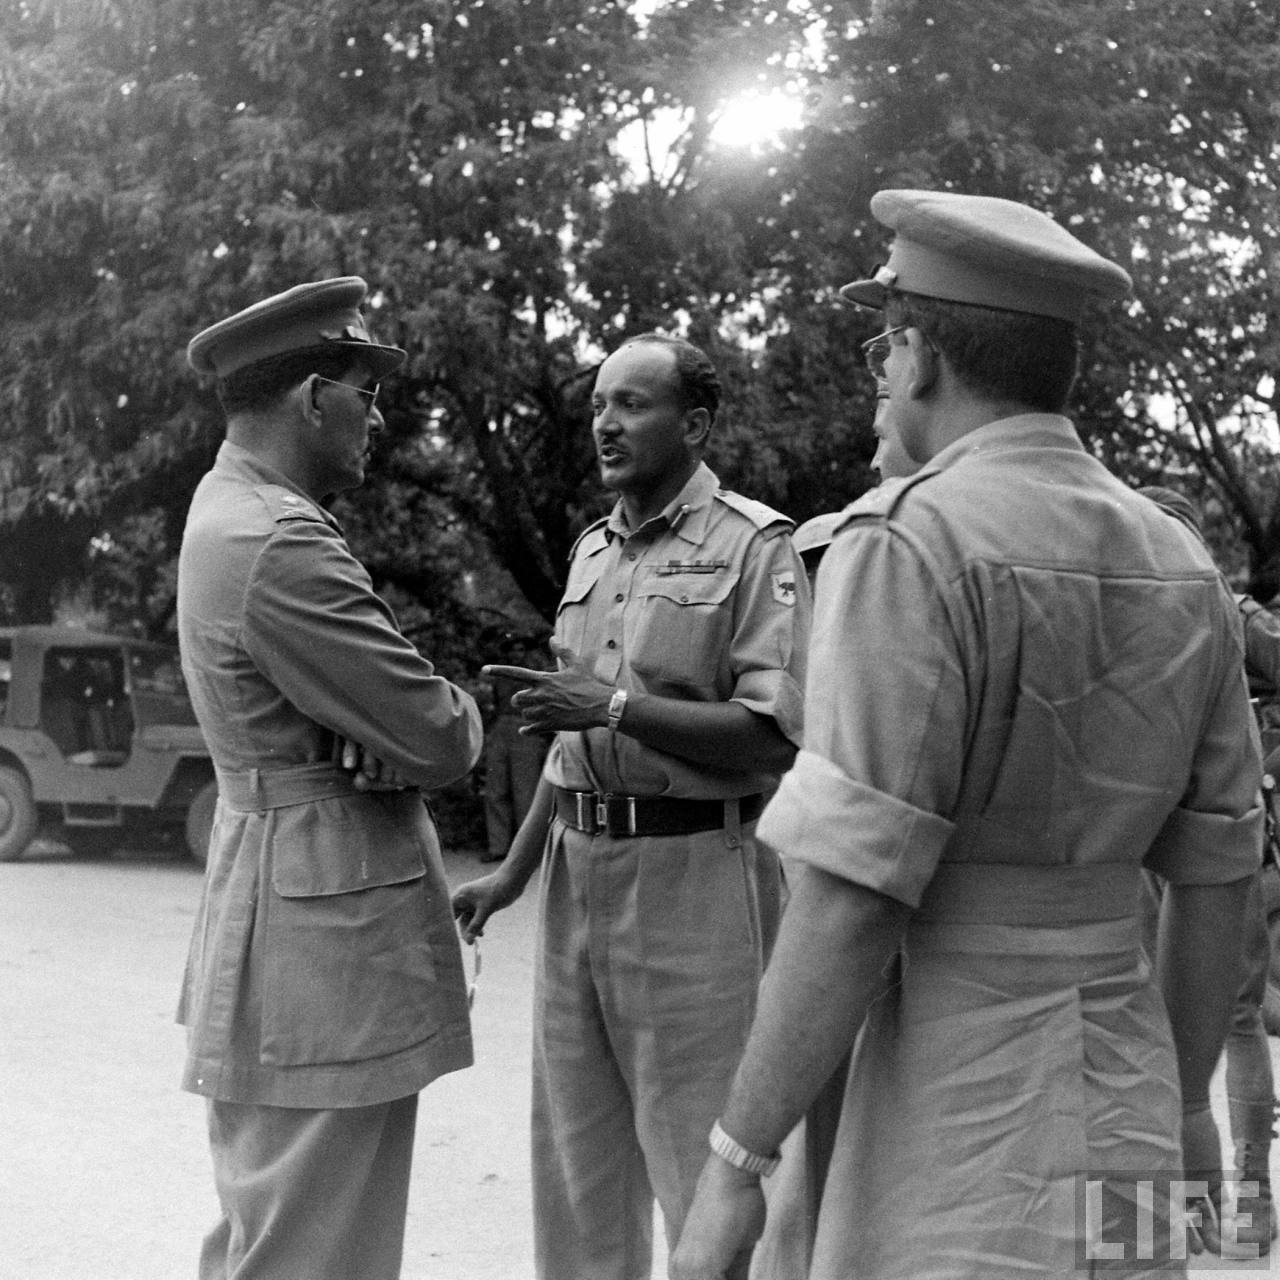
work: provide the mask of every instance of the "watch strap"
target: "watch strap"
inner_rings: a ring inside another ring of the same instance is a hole
[[[626,690],[616,688],[611,697],[607,708],[608,728],[612,731],[616,731],[619,727],[626,706],[628,695]]]
[[[709,1137],[709,1144],[712,1151],[734,1167],[744,1172],[766,1177],[775,1171],[780,1162],[780,1155],[765,1156],[751,1151],[742,1146],[726,1133],[718,1120],[713,1124]]]

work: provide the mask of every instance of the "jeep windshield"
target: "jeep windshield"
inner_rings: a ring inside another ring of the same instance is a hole
[[[144,646],[130,644],[128,648],[130,686],[135,716],[141,725],[197,725],[182,674],[178,651],[161,646]]]

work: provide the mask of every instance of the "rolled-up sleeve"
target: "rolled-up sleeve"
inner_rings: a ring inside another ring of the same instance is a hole
[[[856,781],[824,757],[802,751],[761,819],[758,830],[762,840],[797,859],[856,882],[909,905],[917,907],[954,826],[949,821]]]
[[[760,836],[785,854],[915,906],[933,874],[953,826],[943,815],[952,811],[960,783],[964,757],[966,683],[955,629],[933,567],[914,545],[884,524],[869,522],[838,537],[826,554],[817,581],[813,640],[809,660],[804,750],[761,819]]]
[[[1249,706],[1247,684],[1238,660],[1230,666],[1194,755],[1190,783],[1181,801],[1163,825],[1144,861],[1148,868],[1175,884],[1225,884],[1252,874],[1260,866],[1263,842],[1263,821],[1259,735]]]
[[[811,604],[804,567],[787,536],[762,536],[744,559],[735,600],[735,614],[729,661],[735,681],[730,699],[774,721],[781,732],[798,747],[802,744],[804,717],[803,689],[811,626]]]
[[[320,521],[300,520],[281,525],[260,552],[247,586],[244,645],[259,670],[304,714],[332,731],[356,741],[422,787],[444,786],[467,773],[478,759],[483,739],[481,717],[472,697],[439,675],[400,632],[390,611],[373,591],[371,582],[338,533]]]

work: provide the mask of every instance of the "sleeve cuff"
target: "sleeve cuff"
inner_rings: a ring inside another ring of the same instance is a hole
[[[775,669],[747,672],[738,680],[731,699],[752,711],[773,720],[783,735],[797,747],[801,746],[803,738],[803,696],[801,688],[786,670]]]
[[[915,909],[932,877],[955,824],[852,779],[827,758],[802,750],[760,820],[757,832],[760,838],[779,852],[876,891]]]
[[[1166,821],[1144,860],[1144,866],[1172,883],[1187,885],[1229,883],[1253,874],[1261,866],[1262,844],[1262,810],[1259,804],[1240,816],[1175,809]]]

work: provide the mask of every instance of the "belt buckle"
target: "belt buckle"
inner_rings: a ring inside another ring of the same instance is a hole
[[[602,797],[598,805],[598,820],[602,828],[611,836],[625,836],[632,837],[636,835],[636,797],[628,795],[609,794]]]

